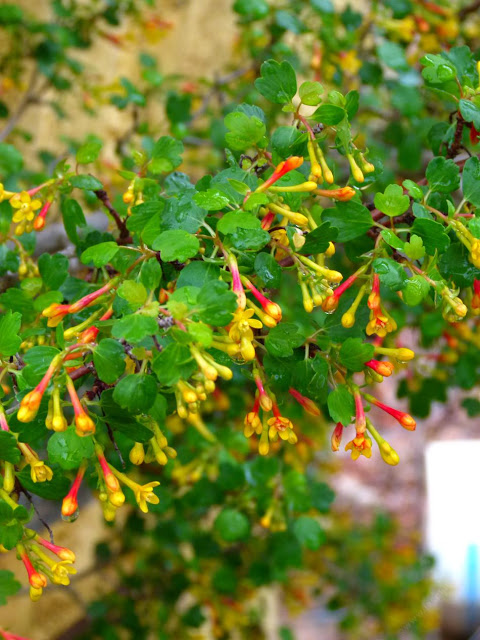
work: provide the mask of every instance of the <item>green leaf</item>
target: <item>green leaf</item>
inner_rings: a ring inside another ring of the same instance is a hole
[[[225,234],[233,234],[238,228],[247,229],[261,229],[261,221],[253,214],[240,211],[231,211],[223,215],[217,225],[217,230]]]
[[[316,121],[324,124],[329,126],[333,126],[339,124],[346,117],[346,113],[345,109],[337,105],[329,104],[323,104],[316,110],[312,117]]]
[[[128,302],[131,309],[136,310],[140,308],[147,300],[148,294],[146,289],[142,283],[127,279],[122,282],[117,291],[117,294]]]
[[[324,91],[323,86],[319,82],[313,81],[306,81],[301,84],[299,91],[299,95],[303,104],[311,106],[315,106],[319,104],[322,99],[321,97]]]
[[[81,255],[81,260],[83,264],[88,265],[91,263],[96,267],[102,267],[109,263],[119,250],[119,247],[116,242],[111,241],[107,241],[88,247]]]
[[[14,575],[11,571],[2,569],[0,572],[0,606],[6,605],[8,597],[16,594],[21,588],[21,583],[15,579]],[[1,10],[0,12],[0,18],[1,16]]]
[[[47,288],[54,290],[58,289],[66,279],[68,275],[69,260],[65,255],[57,253],[53,255],[45,253],[39,257],[38,262],[39,271],[44,283]]]
[[[182,162],[181,154],[183,153],[184,149],[182,142],[169,136],[162,136],[154,145],[152,153],[152,159],[149,164],[149,169],[153,174],[166,173],[172,171],[179,166]]]
[[[417,199],[422,199],[424,194],[423,191],[419,185],[411,180],[407,179],[403,181],[402,185],[408,192],[411,197]]]
[[[388,229],[384,229],[380,232],[382,237],[392,248],[403,250],[405,245],[404,241],[403,241],[392,231]]]
[[[261,77],[255,81],[255,87],[268,101],[280,104],[289,103],[293,98],[297,90],[296,74],[289,62],[285,61],[281,63],[271,59],[263,63],[261,67]]]
[[[94,454],[94,447],[92,437],[81,437],[76,434],[74,427],[69,427],[65,432],[56,432],[49,438],[47,448],[49,459],[52,463],[57,464],[64,470],[69,470],[78,469],[83,460],[91,458]]]
[[[213,281],[205,284],[200,291],[198,297],[200,304],[198,311],[199,318],[204,322],[214,326],[224,326],[230,323],[232,319],[232,315],[235,311],[237,306],[237,300],[236,296],[231,290],[227,283],[220,281]]]
[[[328,222],[324,222],[315,229],[307,234],[305,242],[297,252],[304,255],[308,255],[318,253],[323,253],[328,248],[330,241],[337,239],[338,233],[337,229]]]
[[[237,228],[229,237],[233,246],[240,251],[260,251],[270,240],[270,236],[268,232],[261,228],[251,229]]]
[[[473,123],[473,125],[477,131],[480,131],[480,107],[475,104],[474,102],[463,99],[459,100],[459,109],[462,116],[465,121],[469,123]]]
[[[115,382],[125,371],[125,353],[124,348],[118,341],[108,338],[100,341],[93,353],[93,361],[99,379],[108,384]]]
[[[210,326],[201,322],[193,322],[188,325],[188,332],[194,342],[198,343],[207,348],[211,345],[213,338],[213,331]]]
[[[157,392],[157,384],[154,377],[150,375],[136,374],[129,374],[119,381],[114,390],[113,399],[117,403],[123,408],[127,409],[132,413],[146,412],[154,403]]]
[[[226,542],[236,542],[247,538],[250,532],[250,524],[248,519],[244,514],[237,510],[232,508],[225,508],[219,513],[214,522],[214,528],[222,540]]]
[[[463,175],[463,192],[464,198],[476,207],[480,207],[480,161],[478,157],[473,156],[467,160],[464,166]]]
[[[296,537],[302,546],[314,551],[318,549],[325,540],[326,536],[321,526],[315,519],[308,516],[301,516],[293,523],[293,531]]]
[[[193,198],[194,202],[200,207],[208,211],[219,211],[229,204],[229,198],[222,192],[217,189],[212,188],[205,191],[201,191],[195,194]]]
[[[407,280],[403,292],[403,301],[410,306],[417,306],[428,294],[430,289],[430,285],[422,275],[415,275]]]
[[[225,135],[225,139],[227,144],[231,149],[240,151],[245,150],[259,143],[265,135],[266,131],[265,125],[261,120],[254,116],[247,116],[244,112],[235,111],[228,114],[225,118],[224,122],[228,131]]]
[[[88,142],[81,146],[77,151],[76,156],[76,160],[78,164],[88,164],[95,161],[97,159],[101,149],[103,145],[99,142]]]
[[[81,207],[77,201],[72,199],[64,199],[61,204],[62,217],[66,233],[72,243],[77,244],[79,240],[78,238],[77,227],[86,227],[86,220]]]
[[[403,190],[401,186],[396,184],[389,184],[385,190],[384,194],[380,193],[377,193],[374,198],[375,207],[385,214],[391,217],[397,216],[403,214],[410,207],[410,200],[408,196],[403,194]]]
[[[31,480],[29,468],[26,468],[16,475],[20,483],[27,491],[47,500],[59,500],[63,499],[69,490],[70,482],[64,475],[54,472],[53,478],[49,481],[39,483],[35,483]]]
[[[75,175],[70,178],[70,182],[72,186],[83,190],[87,190],[92,191],[101,190],[103,187],[102,183],[96,178],[90,175],[83,174],[81,175]]]
[[[23,159],[21,154],[13,145],[2,143],[0,143],[0,176],[8,176],[14,173],[18,173],[23,167]]]
[[[162,260],[166,262],[178,261],[183,262],[189,258],[193,257],[198,253],[199,247],[199,240],[193,235],[181,229],[170,229],[160,234],[154,241],[152,246],[154,250],[160,251]]]
[[[306,144],[308,140],[308,133],[301,131],[295,127],[291,126],[278,126],[272,134],[270,142],[272,149],[277,153],[280,158],[284,159],[294,155],[303,155],[306,149]]]
[[[267,288],[277,288],[280,284],[282,273],[282,269],[274,258],[269,253],[263,252],[256,255],[254,266],[255,272],[263,281]]]
[[[153,335],[158,331],[158,326],[155,318],[148,316],[137,314],[130,314],[115,321],[112,328],[112,335],[116,338],[123,338],[128,342],[139,342],[147,336]]]
[[[334,422],[339,422],[346,426],[350,423],[353,415],[355,415],[355,408],[354,399],[347,386],[342,384],[337,386],[328,396],[327,401],[329,412],[331,417]]]
[[[296,324],[282,322],[270,330],[265,340],[265,345],[269,353],[274,356],[281,357],[286,357],[292,355],[294,349],[301,346],[305,340],[304,336],[299,331]]]
[[[381,282],[387,286],[393,291],[399,291],[404,287],[407,276],[403,267],[393,260],[388,258],[378,258],[373,261],[372,265],[375,273],[379,274]]]
[[[6,431],[0,431],[0,460],[16,464],[20,461],[20,451],[17,445],[17,441],[15,437],[12,432]]]
[[[138,442],[147,443],[152,437],[152,431],[147,427],[136,420],[125,408],[121,408],[113,399],[114,389],[107,389],[102,393],[101,400],[101,404],[102,410],[105,415],[98,419],[109,425],[113,429],[120,432],[134,442]],[[152,417],[157,400],[161,396],[156,396],[154,405],[150,408],[149,412]]]
[[[430,189],[442,193],[449,193],[458,189],[460,182],[458,165],[451,159],[446,160],[443,156],[439,156],[432,159],[428,165],[426,171],[426,177],[428,181]]]
[[[429,54],[421,58],[420,62],[424,65],[424,69],[422,71],[422,75],[427,82],[434,84],[442,84],[454,79],[456,75],[456,69],[452,63],[442,55]]]
[[[146,289],[152,291],[156,289],[159,285],[162,277],[162,270],[160,264],[156,258],[151,258],[143,263],[138,277]]]
[[[159,353],[155,356],[152,368],[158,379],[162,385],[171,386],[175,384],[181,379],[187,379],[193,372],[196,368],[196,364],[191,355],[189,348],[176,342],[172,342]]]
[[[264,18],[268,15],[270,9],[266,0],[235,0],[233,7],[233,10],[250,21],[257,20]]]
[[[474,279],[480,279],[480,270],[475,267],[469,260],[469,254],[466,248],[461,243],[457,242],[450,245],[440,258],[438,265],[441,275],[448,281],[453,280],[458,287],[467,287],[473,284]]]
[[[411,234],[409,242],[405,242],[403,247],[403,251],[406,256],[413,260],[417,260],[423,258],[425,255],[425,249],[422,238],[419,235]]]
[[[20,313],[9,310],[0,317],[0,356],[4,358],[15,355],[19,349],[22,341],[18,334],[20,330],[22,317]]]
[[[290,510],[302,512],[309,511],[312,505],[311,497],[305,474],[292,469],[285,474],[283,480],[284,489],[288,507]]]
[[[326,209],[322,215],[322,221],[328,221],[338,232],[337,241],[344,242],[354,239],[365,234],[371,227],[373,223],[371,214],[365,206],[352,201],[347,202],[340,202],[333,208]]]
[[[434,255],[435,251],[444,252],[450,244],[450,239],[443,225],[437,221],[420,218],[416,218],[411,229],[412,233],[422,238],[426,252],[430,255]]]
[[[218,266],[213,264],[201,261],[193,261],[182,270],[177,281],[177,288],[181,288],[187,286],[191,286],[200,288],[207,282],[218,280],[220,274],[220,270]]]
[[[384,41],[377,49],[377,57],[387,66],[397,71],[406,71],[409,67],[408,63],[405,56],[404,49],[398,44],[392,41]]]
[[[340,361],[348,369],[355,372],[361,372],[364,368],[364,363],[372,359],[374,354],[374,346],[364,342],[358,338],[348,338],[342,345],[339,352]]]

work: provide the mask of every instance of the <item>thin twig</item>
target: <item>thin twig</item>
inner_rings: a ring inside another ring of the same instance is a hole
[[[126,223],[115,209],[112,204],[106,191],[102,189],[94,191],[94,193],[98,199],[102,202],[105,207],[109,212],[113,218],[120,232],[119,244],[127,244],[132,241],[128,230],[126,226]]]

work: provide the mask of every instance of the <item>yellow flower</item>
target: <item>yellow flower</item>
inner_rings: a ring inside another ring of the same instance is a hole
[[[371,439],[362,435],[358,436],[358,434],[354,439],[349,442],[345,447],[346,451],[351,451],[351,456],[352,460],[356,460],[362,455],[370,459],[372,453],[371,449],[372,445]]]
[[[2,202],[6,199],[11,197],[14,195],[13,192],[8,192],[10,191],[5,190],[4,186],[1,182],[0,184],[0,202]]]
[[[252,343],[254,338],[252,328],[262,328],[262,322],[251,317],[254,315],[254,309],[244,309],[246,310],[239,309],[235,312],[234,317],[229,330],[229,335],[230,339],[237,343],[240,343],[240,349],[242,357],[247,361],[254,359],[255,355],[255,350]]]
[[[31,478],[34,483],[39,482],[50,481],[53,476],[53,472],[50,467],[44,464],[44,462],[37,459],[35,460],[32,459],[30,463],[31,471]]]
[[[147,503],[154,504],[159,504],[159,498],[153,491],[153,489],[161,484],[157,481],[153,481],[144,485],[137,485],[134,491],[135,498],[142,512],[147,513],[148,511],[148,507]]]
[[[23,221],[32,222],[35,216],[35,211],[41,207],[41,201],[37,199],[32,200],[28,192],[24,191],[13,195],[10,199],[10,203],[13,208],[18,210],[14,213],[13,222],[18,224]]]
[[[52,573],[52,582],[56,584],[60,584],[66,586],[70,584],[69,574],[76,574],[77,570],[71,566],[71,561],[62,560],[52,565],[50,569]]]

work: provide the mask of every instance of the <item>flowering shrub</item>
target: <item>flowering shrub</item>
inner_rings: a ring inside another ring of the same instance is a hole
[[[393,468],[402,457],[381,421],[386,412],[406,430],[415,431],[415,418],[427,416],[431,400],[445,400],[447,383],[469,390],[477,380],[480,300],[480,161],[477,156],[480,126],[480,63],[467,46],[451,46],[463,28],[452,8],[427,2],[385,2],[368,20],[350,9],[335,15],[328,1],[290,2],[290,10],[274,11],[265,0],[236,0],[234,7],[244,24],[240,48],[247,48],[253,65],[231,79],[234,100],[225,111],[219,144],[218,109],[205,103],[209,128],[191,112],[191,91],[168,93],[166,107],[173,135],[156,135],[141,123],[119,150],[121,193],[99,160],[102,144],[96,137],[76,146],[71,155],[40,175],[24,170],[21,152],[11,143],[0,144],[0,274],[3,278],[0,324],[0,550],[15,552],[25,567],[32,600],[37,600],[49,583],[69,585],[75,553],[48,541],[27,525],[34,516],[24,497],[60,501],[63,519],[77,520],[82,483],[99,500],[108,523],[126,502],[160,519],[151,531],[136,512],[121,531],[123,550],[139,549],[138,536],[151,541],[142,558],[147,578],[159,553],[169,580],[152,620],[145,619],[118,595],[112,595],[113,623],[145,630],[165,624],[165,639],[201,626],[208,614],[214,635],[227,638],[233,629],[261,632],[250,602],[261,585],[282,581],[288,598],[303,602],[315,567],[333,584],[357,548],[346,541],[343,556],[337,529],[325,532],[322,520],[334,496],[315,471],[315,453],[325,448],[325,427],[331,422],[331,450],[349,452],[352,458],[379,456]],[[427,563],[396,546],[392,536],[385,544],[384,570],[369,564],[370,578],[383,585],[387,614],[372,610],[367,598],[343,617],[344,630],[361,628],[362,615],[377,619],[364,633],[395,633],[414,619],[417,632],[424,632],[418,604],[428,593]],[[225,149],[223,167],[194,181],[178,169],[191,132]],[[47,233],[56,211],[60,211],[73,256],[35,252],[37,235]],[[313,34],[320,22],[320,40],[313,46],[309,71],[285,44],[285,33]],[[396,379],[400,396],[409,398],[410,413],[382,403],[377,388],[387,376]],[[43,57],[31,51],[47,81],[61,90],[60,69],[76,66],[58,51],[47,74]],[[0,8],[0,20],[12,34],[35,28],[11,4]],[[402,600],[391,592],[388,556],[397,559],[396,578],[416,594]],[[94,206],[104,209],[112,225],[105,232],[91,227],[83,211]],[[142,592],[141,566],[125,578],[144,600],[154,600],[150,581]],[[0,602],[19,588],[11,573],[0,572]],[[143,104],[127,81],[124,99],[111,98],[121,108]],[[389,104],[397,115],[376,124],[367,111]],[[296,590],[291,571],[305,565],[305,582]],[[479,401],[471,397],[463,402],[471,416],[480,412]],[[338,571],[332,570],[321,551],[331,548]],[[331,601],[344,607],[351,584]],[[170,612],[187,592],[190,608]],[[119,10],[136,10],[139,3],[112,3]],[[365,539],[383,526],[380,521],[365,530]],[[5,135],[15,136],[16,114]],[[304,16],[296,17],[295,7],[306,4]],[[371,31],[383,39],[370,42]],[[259,69],[252,89],[252,69]]]

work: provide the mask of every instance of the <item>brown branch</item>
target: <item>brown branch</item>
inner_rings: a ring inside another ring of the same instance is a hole
[[[464,124],[464,120],[459,111],[457,114],[457,121],[453,140],[451,145],[447,153],[447,159],[452,159],[456,157],[461,147],[462,141],[462,137]]]
[[[76,380],[84,376],[85,375],[92,373],[92,366],[90,365],[83,365],[85,366],[78,367],[76,370],[69,374],[69,376],[72,380]]]
[[[116,211],[111,202],[106,191],[102,189],[94,191],[94,193],[98,199],[102,202],[105,207],[109,212],[113,218],[120,232],[118,243],[124,245],[132,242],[132,239],[126,226],[126,222],[122,219],[118,212]]]

